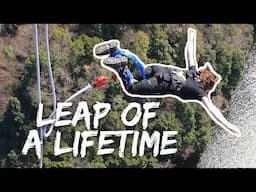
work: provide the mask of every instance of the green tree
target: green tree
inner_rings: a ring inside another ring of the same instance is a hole
[[[231,71],[232,65],[232,53],[231,48],[227,43],[220,41],[218,41],[215,48],[216,52],[216,61],[217,71],[222,77],[222,79],[220,85],[217,87],[221,88],[222,92],[226,93],[225,92],[225,88],[226,90],[228,86],[228,79],[231,74],[232,70]]]
[[[213,26],[212,24],[213,29],[216,42],[218,43],[218,41],[222,41],[222,37],[224,36],[223,31],[224,31],[221,25],[222,24],[214,24]]]
[[[89,67],[94,60],[95,59],[93,55],[93,47],[98,43],[102,41],[100,38],[96,37],[90,37],[84,34],[82,35],[80,35],[77,39],[72,42],[71,48],[73,57],[71,61],[70,68],[73,80],[75,80],[77,84],[79,78],[81,77],[85,79],[88,79],[86,73],[88,73],[89,72],[85,70],[87,65]]]
[[[199,61],[200,65],[202,65],[203,66],[205,62],[210,62],[215,70],[216,66],[216,51],[214,49],[206,48],[205,48],[201,56],[200,63]]]
[[[80,29],[81,33],[85,33],[90,36],[96,36],[101,37],[103,36],[103,32],[102,25],[104,24],[80,24],[79,27],[79,31]]]
[[[127,101],[123,99],[124,98],[120,95],[116,95],[113,99],[112,101],[112,105],[110,106],[112,106],[112,110],[117,112],[121,112],[124,108],[124,107],[128,105]]]
[[[239,82],[242,78],[243,73],[243,69],[245,61],[245,57],[242,51],[238,49],[234,49],[232,52],[232,60],[231,73],[229,77],[228,78],[228,85],[227,90],[230,95],[230,92],[235,89]]]
[[[105,96],[107,102],[112,102],[114,97],[118,95],[124,95],[121,93],[123,93],[119,80],[112,80],[110,79],[108,83],[108,86],[106,87]]]
[[[81,56],[85,58],[85,62],[90,63],[92,62],[94,58],[93,53],[93,48],[96,44],[101,42],[103,40],[97,37],[90,37],[84,34],[80,36],[73,42],[73,44],[72,49],[76,57],[81,57]]]
[[[158,166],[158,162],[157,158],[153,157],[151,154],[147,154],[141,157],[133,157],[129,156],[121,159],[120,161],[121,161],[118,167],[123,168],[157,168]]]
[[[125,31],[134,30],[132,29],[138,30],[144,27],[142,26],[144,25],[132,24],[127,25],[125,24],[80,24],[79,27],[78,32],[81,34],[86,34],[89,36],[96,36],[101,37],[105,40],[116,39],[120,39],[120,38]]]
[[[62,155],[55,156],[53,150],[53,146],[46,143],[44,146],[44,159],[43,157],[44,164],[44,168],[71,168],[75,167],[73,163],[73,159],[71,151],[70,153],[60,154]],[[66,147],[68,146],[66,142],[62,140],[61,145],[62,147]]]
[[[115,39],[119,39],[124,31],[128,31],[131,27],[130,25],[120,24],[104,24],[102,25],[103,39],[106,40]]]
[[[233,40],[233,36],[235,35],[235,25],[233,24],[227,24],[225,29],[226,29],[227,34],[229,37],[232,43]]]
[[[100,128],[98,129],[102,130],[111,131],[121,130],[125,130],[125,126],[123,124],[121,120],[120,113],[120,112],[115,111],[111,111],[107,116],[102,119],[100,123]]]
[[[196,152],[199,158],[201,154],[205,149],[207,145],[210,140],[210,135],[211,121],[209,117],[205,111],[203,110],[201,106],[196,106],[195,114],[196,124],[195,122],[196,128],[195,127],[196,135]]]
[[[49,34],[49,44],[51,56],[51,62],[53,66],[53,70],[54,68],[54,66],[63,67],[68,66],[68,64],[71,58],[71,53],[72,41],[70,33],[63,28],[61,27],[55,27]],[[43,54],[46,54],[45,47],[41,53]]]
[[[24,138],[25,138],[26,133],[28,133],[28,128],[25,124],[25,116],[21,111],[21,104],[19,100],[15,97],[11,97],[10,100],[7,110],[4,115],[4,119],[2,125],[2,136],[8,138],[8,144],[6,147],[7,152],[11,149],[16,149],[14,150],[20,149],[21,146]]]
[[[142,31],[138,31],[136,32],[132,31],[128,31],[123,34],[121,38],[121,47],[127,49],[131,50],[134,53],[146,64],[148,59],[147,56],[147,55],[149,48],[149,38],[148,34]]]
[[[5,112],[3,121],[0,123],[1,127],[0,132],[0,141],[4,141],[0,147],[0,158],[2,158],[2,166],[5,167],[9,168],[20,167],[33,167],[35,162],[33,161],[28,161],[28,159],[33,160],[35,157],[35,155],[31,155],[25,156],[21,155],[21,151],[24,143],[26,139],[28,132],[31,128],[29,122],[26,121],[26,117],[25,116],[21,111],[21,104],[19,100],[15,97],[11,97],[10,100],[7,111]]]
[[[160,134],[163,134],[163,131],[176,131],[179,133],[175,136],[176,142],[176,144],[171,146],[172,147],[174,147],[178,149],[181,148],[182,144],[182,140],[181,133],[182,129],[181,128],[178,124],[177,119],[175,116],[175,113],[171,112],[161,112],[161,114],[150,124],[149,129],[149,130],[153,131],[156,130],[160,132]],[[172,155],[159,156],[157,157],[158,161],[158,163],[163,164],[170,164],[175,156],[175,154],[170,154]]]
[[[142,61],[146,62],[147,60],[147,55],[149,47],[149,39],[148,35],[144,32],[143,31],[139,31],[135,33],[135,41],[132,47],[132,49],[139,57]]]
[[[14,150],[11,150],[7,155],[7,157],[4,163],[4,167],[11,168],[15,168],[19,167],[19,163],[20,165],[18,158],[18,156]]]
[[[164,27],[165,26],[159,25],[152,25],[150,29],[151,29],[150,40],[149,50],[148,57],[154,59],[156,59],[157,62],[165,64],[174,64],[171,57],[172,52],[174,51],[170,45],[168,41],[168,36]]]
[[[86,164],[86,168],[106,168],[106,166],[103,161],[102,159],[102,162],[97,161],[93,161]]]
[[[15,61],[16,60],[16,56],[12,47],[10,46],[6,47],[4,47],[2,51],[3,51],[3,52],[7,58],[7,59],[11,61]]]

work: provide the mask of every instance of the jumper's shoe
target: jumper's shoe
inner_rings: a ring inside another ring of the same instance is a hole
[[[109,43],[106,43],[96,46],[95,50],[95,54],[98,56],[100,56],[107,55],[111,53],[111,50],[115,50],[117,48],[118,44],[116,41],[113,41]]]
[[[123,66],[127,64],[128,62],[128,58],[124,56],[121,56],[117,57],[110,57],[106,58],[103,60],[103,64],[106,64],[104,65],[115,67],[115,66],[119,67],[120,65]]]

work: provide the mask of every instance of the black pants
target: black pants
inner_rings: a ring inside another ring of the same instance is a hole
[[[169,74],[170,70],[172,70],[168,67],[165,67],[157,65],[152,65],[154,66],[146,66],[145,69],[145,75],[147,79],[143,79],[143,78],[141,74],[138,70],[133,72],[133,75],[135,79],[139,81],[129,88],[128,91],[129,92],[133,94],[150,95],[155,95],[171,93],[170,86],[171,81],[167,81],[163,79],[163,75],[165,74]]]

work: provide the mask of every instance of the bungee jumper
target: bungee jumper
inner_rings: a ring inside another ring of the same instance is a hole
[[[132,97],[149,98],[156,98],[173,97],[178,99],[183,102],[195,102],[201,104],[213,120],[224,129],[233,135],[240,137],[242,132],[234,125],[228,122],[216,106],[212,103],[210,94],[215,90],[217,84],[221,81],[221,76],[215,72],[210,63],[206,62],[203,66],[198,69],[198,64],[196,58],[196,30],[188,27],[187,37],[187,41],[184,52],[186,65],[186,68],[182,68],[161,64],[149,64],[145,65],[136,55],[127,50],[120,48],[120,44],[118,40],[112,40],[95,45],[94,50],[94,56],[99,59],[101,59],[101,66],[115,73],[112,77],[118,78],[121,82],[121,86],[126,94]],[[131,73],[130,68],[128,65],[128,58],[132,61],[138,69],[132,72]]]

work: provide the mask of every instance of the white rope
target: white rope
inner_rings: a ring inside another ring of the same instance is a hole
[[[48,24],[45,24],[45,40],[46,52],[48,67],[48,72],[50,80],[50,84],[51,88],[53,103],[53,111],[51,115],[50,114],[49,118],[54,118],[54,117],[56,113],[56,109],[57,105],[56,96],[55,86],[52,72],[50,56],[49,45],[48,28]],[[43,128],[43,132],[45,137],[49,137],[47,136],[51,135],[46,133],[47,126],[46,126],[44,127]],[[49,131],[48,132],[49,134]]]
[[[48,66],[48,70],[50,81],[51,88],[53,101],[53,112],[57,111],[56,110],[56,96],[55,87],[52,71],[50,59],[49,43],[48,32],[48,24],[46,24],[45,27],[45,42],[46,48],[47,58]]]
[[[85,92],[91,89],[92,88],[91,84],[88,84],[88,85],[80,90],[76,93],[74,94],[64,101],[64,102],[68,102],[72,100],[76,97],[83,93],[84,92]]]
[[[34,24],[34,41],[35,45],[36,59],[36,65],[37,81],[37,91],[38,103],[41,104],[41,90],[40,75],[40,71],[39,56],[38,39],[38,31],[37,24]],[[41,148],[41,152],[40,156],[41,154],[39,161],[39,168],[42,168],[43,166],[43,128],[41,127],[39,127],[40,131]]]

